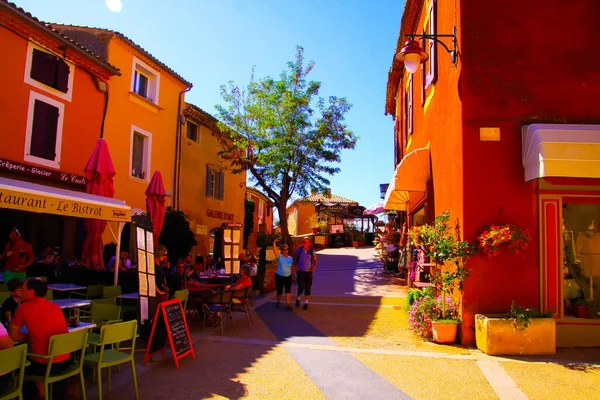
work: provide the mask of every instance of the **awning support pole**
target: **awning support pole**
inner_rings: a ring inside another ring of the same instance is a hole
[[[115,262],[113,266],[114,270],[114,286],[117,286],[118,282],[119,264],[120,256],[121,238],[122,234],[125,224],[125,222],[118,222],[118,238],[115,238],[117,244],[116,245],[116,249]],[[111,234],[112,232],[114,238],[114,233],[111,228]]]

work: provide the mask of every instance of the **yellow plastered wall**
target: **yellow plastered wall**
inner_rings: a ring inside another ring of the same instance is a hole
[[[182,127],[181,166],[181,173],[179,195],[179,209],[189,216],[190,225],[196,234],[197,245],[192,249],[193,256],[200,254],[205,257],[209,251],[210,230],[221,226],[225,222],[234,222],[244,224],[244,211],[246,171],[235,174],[225,168],[229,166],[221,160],[217,153],[222,150],[216,137],[216,133],[198,121],[189,119],[198,125],[199,142],[195,142],[187,138],[185,126]],[[207,164],[215,171],[223,167],[224,177],[224,191],[223,200],[206,196]],[[226,218],[225,214],[232,215],[232,221]]]

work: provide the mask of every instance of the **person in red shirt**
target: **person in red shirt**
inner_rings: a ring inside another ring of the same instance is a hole
[[[16,227],[11,230],[9,236],[9,240],[5,245],[1,258],[5,261],[4,281],[7,282],[12,279],[17,278],[24,280],[26,279],[26,268],[34,262],[34,257],[31,244],[23,240],[18,229]]]
[[[23,284],[22,303],[17,309],[9,325],[9,334],[12,339],[20,342],[29,341],[31,353],[47,356],[50,337],[54,335],[68,333],[67,323],[59,306],[45,299],[47,291],[47,284],[39,278],[29,278]],[[26,368],[26,375],[45,375],[48,360],[42,358],[30,357],[31,365]],[[71,355],[70,353],[54,357],[51,369],[52,374],[62,372],[72,364]],[[35,382],[41,397],[44,393],[43,384]],[[26,326],[27,333],[22,331],[23,326]]]
[[[245,265],[241,267],[240,273],[240,277],[229,289],[234,291],[237,290],[252,286],[252,281],[250,277],[251,269],[250,265]]]

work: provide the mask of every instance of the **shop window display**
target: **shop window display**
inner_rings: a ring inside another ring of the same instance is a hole
[[[565,316],[584,318],[600,318],[600,204],[588,204],[567,203],[563,204],[563,226],[562,230],[563,236],[563,284]]]

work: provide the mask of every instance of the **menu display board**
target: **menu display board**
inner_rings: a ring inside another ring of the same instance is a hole
[[[195,359],[195,354],[181,301],[179,299],[159,303],[156,317],[153,324],[144,360],[144,365],[146,365],[148,358],[160,351],[164,356],[164,350],[168,344],[171,349],[175,365],[179,369],[179,360],[189,354]]]

